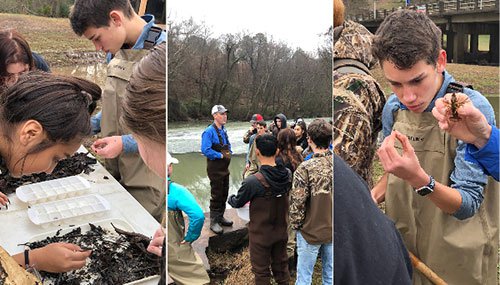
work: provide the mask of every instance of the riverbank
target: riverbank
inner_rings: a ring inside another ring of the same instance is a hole
[[[28,15],[16,14],[8,14],[0,13],[0,26],[3,29],[15,29],[25,37],[29,44],[32,50],[39,53],[44,57],[51,67],[65,66],[69,66],[77,64],[92,64],[98,61],[105,62],[104,52],[96,52],[92,43],[83,37],[79,37],[72,31],[68,18],[52,18]]]

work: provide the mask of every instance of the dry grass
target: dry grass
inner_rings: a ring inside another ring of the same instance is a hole
[[[244,248],[241,253],[226,253],[220,254],[209,252],[207,256],[211,265],[211,285],[219,285],[223,284],[227,285],[254,284],[254,275],[251,270],[250,257],[248,248]],[[311,285],[321,285],[322,276],[322,271],[321,260],[318,259],[315,266]],[[291,277],[290,284],[295,284],[296,277],[295,272],[291,272]],[[273,279],[270,284],[276,284]]]
[[[0,27],[3,29],[15,29],[25,37],[29,44],[32,50],[39,53],[48,61],[51,66],[62,66],[71,65],[78,61],[86,61],[82,58],[82,54],[88,57],[91,53],[94,63],[96,58],[103,58],[104,54],[96,56],[95,48],[91,42],[82,37],[78,37],[72,30],[68,18],[51,18],[28,15],[16,14],[6,14],[0,13]]]

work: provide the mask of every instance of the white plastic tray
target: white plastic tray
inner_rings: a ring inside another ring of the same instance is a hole
[[[79,176],[71,176],[52,180],[29,184],[21,186],[16,189],[16,196],[22,201],[31,205],[39,203],[67,198],[87,193],[91,188],[90,182]]]
[[[134,232],[136,231],[130,224],[125,221],[121,219],[111,219],[94,222],[90,222],[96,226],[100,226],[104,229],[114,232],[112,224],[116,227],[126,231]],[[124,285],[147,284],[157,284],[159,280],[159,275],[155,275],[146,278],[127,283]],[[80,227],[83,234],[91,229],[88,223],[84,224],[60,229],[59,235],[61,236],[70,232],[76,228]],[[48,237],[52,237],[56,234],[57,230],[37,235],[30,238],[29,242],[33,242],[42,240]],[[84,284],[90,284],[88,283],[81,283]]]
[[[54,222],[58,223],[64,220],[85,216],[98,215],[103,212],[110,210],[110,204],[105,198],[97,194],[91,194],[93,195],[80,196],[62,200],[39,204],[31,206],[28,210],[28,217],[35,225],[46,225]]]
[[[239,208],[236,208],[237,215],[243,220],[246,221],[250,221],[250,217],[249,212],[250,203],[246,203],[243,207]]]

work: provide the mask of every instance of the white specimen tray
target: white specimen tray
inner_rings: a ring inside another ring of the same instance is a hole
[[[86,216],[97,215],[105,211],[110,210],[110,204],[105,198],[97,194],[91,194],[93,195],[80,196],[67,199],[38,204],[31,206],[28,210],[28,217],[35,225],[45,225],[54,222],[58,223],[64,220]]]
[[[94,226],[100,226],[104,229],[108,230],[113,233],[115,231],[111,223],[116,227],[126,231],[137,232],[130,224],[125,221],[121,219],[110,219],[101,221],[91,222]],[[157,284],[159,280],[159,275],[154,275],[145,278],[124,284],[124,285],[147,284]],[[83,233],[84,233],[90,230],[89,222],[84,224],[60,229],[59,236],[65,235],[70,232],[76,228],[80,227]],[[58,230],[53,231],[37,235],[30,238],[29,242],[33,242],[42,240],[48,237],[52,237],[56,234]],[[91,284],[89,283],[81,283],[84,284]],[[147,282],[149,281],[155,281],[153,282]]]
[[[249,209],[250,205],[251,204],[247,203],[242,207],[240,208],[236,208],[237,215],[243,220],[248,222],[249,221],[250,221]]]
[[[24,185],[17,188],[16,193],[17,197],[22,201],[31,205],[43,202],[62,199],[87,193],[91,188],[90,182],[80,176],[71,176],[62,178]]]

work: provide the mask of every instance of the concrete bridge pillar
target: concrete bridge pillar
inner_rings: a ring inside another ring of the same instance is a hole
[[[454,35],[455,33],[451,31],[447,31],[446,33],[447,37],[446,49],[447,57],[447,62],[449,62],[449,63],[453,62],[454,48]]]
[[[500,62],[499,59],[499,35],[498,37],[499,29],[497,24],[496,27],[492,33],[490,33],[489,53],[490,53],[490,62],[498,64]]]
[[[468,47],[467,34],[465,34],[463,29],[457,27],[456,34],[454,35],[453,44],[453,62],[456,63],[464,63],[465,52],[466,52]]]
[[[473,58],[477,58],[478,54],[478,44],[479,35],[476,33],[470,35],[470,52],[473,57]]]

